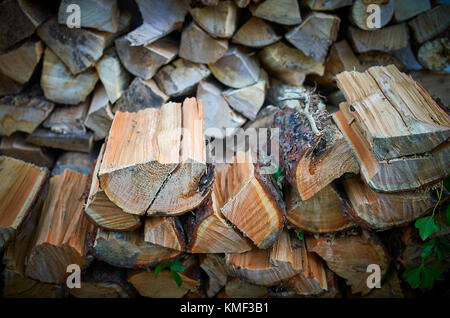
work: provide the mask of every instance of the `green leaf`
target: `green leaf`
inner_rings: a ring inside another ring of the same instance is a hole
[[[420,276],[422,269],[423,265],[419,267],[406,270],[403,274],[403,277],[407,280],[409,284],[412,288],[416,288],[420,286],[421,281]]]
[[[415,223],[415,227],[419,229],[419,234],[422,240],[426,240],[429,236],[439,231],[440,229],[439,225],[437,224],[435,220],[432,216],[427,216],[429,217],[425,217],[418,219]]]
[[[186,270],[186,266],[181,264],[175,264],[170,268],[173,270],[178,272],[182,272]]]
[[[429,241],[425,244],[421,254],[422,258],[424,259],[431,256],[434,256],[436,252],[436,245],[437,241],[435,237],[434,239],[433,239]]]
[[[275,180],[277,180],[281,177],[282,173],[282,169],[280,168],[278,168],[276,172],[275,171],[274,176]]]
[[[430,289],[433,287],[436,280],[443,280],[443,275],[434,267],[430,265],[425,265],[427,266],[421,266],[421,281],[420,288],[422,291],[425,290]]]
[[[162,263],[158,265],[155,269],[155,277],[156,279],[158,275],[161,270],[165,268],[170,268],[173,264],[173,262],[172,261],[168,261],[163,263]]]
[[[297,237],[301,242],[304,238],[304,233],[303,232],[299,232],[298,234],[297,232]]]
[[[182,284],[182,280],[180,276],[175,270],[171,269],[171,273],[178,287],[179,285],[179,288]]]

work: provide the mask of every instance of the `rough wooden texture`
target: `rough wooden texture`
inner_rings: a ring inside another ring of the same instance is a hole
[[[97,258],[114,266],[129,268],[148,268],[153,267],[160,263],[175,258],[181,253],[175,250],[162,247],[144,241],[144,234],[142,230],[138,230],[129,232],[116,232],[99,229],[92,248],[92,252]]]
[[[285,34],[285,38],[293,45],[307,56],[312,58],[319,62],[323,61],[327,55],[329,46],[336,40],[340,23],[340,19],[338,16],[317,12],[313,12],[298,26],[292,29]]]
[[[224,38],[231,38],[237,26],[237,8],[233,1],[220,1],[216,6],[208,7],[189,7],[189,11],[195,22],[213,37]]]
[[[362,53],[370,51],[382,51],[387,52],[407,47],[409,44],[409,38],[408,27],[405,22],[400,24],[397,24],[373,31],[366,31],[350,26],[348,29],[348,38],[352,45],[356,53]]]
[[[422,43],[431,39],[447,29],[450,25],[450,4],[442,4],[431,9],[425,12],[408,22],[414,36],[414,38],[418,43]]]
[[[143,80],[140,78],[136,77],[131,83],[130,85],[122,95],[116,102],[113,108],[114,113],[118,111],[124,112],[136,112],[148,108],[160,108],[169,98],[157,85],[154,80]]]
[[[48,118],[42,123],[42,127],[48,128],[52,132],[60,134],[71,134],[78,133],[82,134],[86,132],[86,129],[84,125],[84,121],[89,107],[89,102],[83,102],[79,104],[74,106],[60,106],[54,109]]]
[[[77,151],[81,152],[90,153],[92,149],[93,145],[93,133],[89,131],[85,133],[76,133],[62,134],[53,132],[48,129],[42,128],[38,128],[30,135],[26,138],[26,142],[43,147],[47,147],[66,150],[67,151]]]
[[[373,9],[369,10],[369,6],[374,3],[371,1],[359,0],[355,0],[352,5],[350,12],[350,21],[360,29],[370,31],[376,29],[382,28],[388,24],[391,20],[394,13],[395,1],[382,1],[378,3],[379,15],[379,26],[370,26],[369,21],[373,22],[373,18],[369,18],[373,13]]]
[[[0,73],[0,95],[9,95],[16,94],[20,93],[24,86],[16,82],[7,76]]]
[[[178,44],[176,40],[171,37],[165,37],[145,46],[132,46],[130,42],[124,37],[115,40],[116,50],[123,65],[130,73],[143,79],[147,80],[153,77],[160,67],[172,61],[178,53]]]
[[[256,118],[257,114],[263,105],[265,99],[266,93],[266,88],[269,84],[264,80],[260,80],[252,85],[237,89],[229,89],[223,92],[222,94],[225,99],[232,108],[252,121]]]
[[[254,4],[250,6],[250,10],[253,15],[260,18],[271,21],[281,24],[286,25],[296,25],[302,22],[299,5],[297,0],[267,0],[263,2],[258,4]]]
[[[186,246],[185,234],[183,226],[182,221],[179,217],[163,217],[154,216],[145,218],[145,230],[144,228],[145,235],[144,239],[147,242],[164,247],[179,251],[186,251],[187,247]]]
[[[94,64],[103,54],[103,50],[106,46],[105,39],[105,33],[97,31],[84,29],[79,29],[75,28],[71,29],[64,24],[59,24],[56,18],[52,18],[43,24],[38,28],[37,33],[42,40],[58,57],[68,67],[72,74],[76,75],[86,70]]]
[[[369,51],[364,53],[356,55],[359,62],[360,66],[359,70],[351,69],[345,71],[365,71],[370,68],[376,66],[385,66],[392,65],[396,66],[399,70],[404,71],[408,70],[407,68],[400,59],[393,55],[393,54],[380,51]]]
[[[119,26],[119,18],[120,14],[117,0],[98,0],[94,1],[88,0],[77,1],[77,4],[80,8],[81,13],[80,18],[80,26],[83,28],[93,28],[101,31],[116,32]],[[60,5],[58,15],[58,23],[62,24],[66,24],[72,11],[67,11],[69,5],[73,3],[71,0],[63,0]]]
[[[426,69],[434,71],[440,71],[444,70],[448,67],[450,62],[449,58],[448,53],[450,49],[450,42],[448,38],[441,38],[426,42],[419,48],[417,55],[419,61]]]
[[[5,136],[9,136],[15,132],[21,131],[22,132],[31,133],[47,118],[54,108],[54,104],[45,99],[42,95],[42,92],[36,84],[18,95],[6,96],[0,98],[0,135]]]
[[[59,174],[63,174],[65,169],[69,169],[75,171],[89,177],[94,164],[93,161],[93,157],[91,153],[72,152],[63,152],[58,158],[51,172],[51,177]]]
[[[346,280],[347,284],[351,286],[351,291],[353,294],[360,293],[365,296],[371,290],[367,285],[366,281],[370,272],[366,272],[367,266],[371,264],[376,264],[380,266],[382,279],[388,270],[390,260],[385,247],[372,235],[364,231],[357,235],[349,235],[336,237],[332,239],[322,236],[318,238],[311,237],[307,237],[307,249],[318,254],[327,264],[330,269],[338,275]]]
[[[293,187],[288,187],[285,191],[285,196],[287,215],[287,219],[290,226],[313,233],[325,233],[341,231],[350,228],[354,226],[353,222],[345,217],[343,213],[343,201],[334,185],[330,184],[321,190],[308,200],[300,201],[297,196]]]
[[[404,294],[400,279],[396,271],[393,269],[387,273],[385,279],[381,284],[381,288],[377,288],[373,289],[370,293],[363,297],[368,298],[405,298]]]
[[[214,297],[226,284],[228,275],[226,269],[225,262],[225,258],[220,254],[205,254],[200,257],[200,266],[203,271],[207,274],[208,278],[206,285],[206,295],[209,297]]]
[[[262,19],[256,17],[252,17],[243,25],[242,25],[234,35],[231,42],[249,47],[253,47],[257,48],[266,46],[274,43],[280,40],[281,37],[270,24]]]
[[[16,159],[4,156],[0,156],[0,177],[2,181],[2,188],[0,192],[0,250],[3,250],[7,244],[13,237],[31,210],[43,187],[49,174],[48,169],[35,166]]]
[[[113,45],[114,45],[115,40],[122,36],[130,30],[131,24],[132,16],[130,12],[123,10],[120,12],[119,23],[118,28],[116,32],[105,32],[105,47],[109,47]]]
[[[260,286],[248,283],[238,278],[230,278],[227,282],[225,288],[225,293],[228,298],[262,298],[268,294],[268,288],[264,286]]]
[[[15,134],[9,137],[2,137],[0,144],[0,154],[18,159],[35,164],[36,165],[50,168],[53,164],[54,159],[53,154],[45,149],[31,144],[26,142],[24,136],[20,134]]]
[[[214,76],[221,82],[226,85],[235,88],[241,88],[255,83],[259,78],[260,68],[255,58],[247,54],[240,48],[236,46],[232,46],[225,54],[224,56],[215,63],[208,66]]]
[[[315,11],[329,11],[352,5],[353,0],[301,0],[301,4]]]
[[[367,228],[379,230],[384,230],[408,223],[427,213],[430,209],[434,207],[436,200],[432,197],[430,188],[418,191],[414,191],[398,193],[381,193],[373,191],[358,178],[343,179],[344,187],[353,207],[350,216],[354,218],[356,222]]]
[[[444,83],[450,80],[450,74],[446,72],[440,72],[420,71],[416,71],[411,73],[411,75],[431,96],[434,99],[441,105],[450,105],[450,96],[449,91]]]
[[[134,46],[140,46],[149,44],[177,29],[181,27],[188,10],[189,0],[136,0],[137,4],[141,13],[143,20],[143,24],[128,34],[127,37],[128,41]]]
[[[94,132],[94,140],[99,140],[103,139],[108,135],[109,129],[114,118],[106,91],[103,85],[99,84],[93,94],[93,98],[89,107],[89,110],[84,121],[85,126],[90,129]]]
[[[422,65],[417,61],[415,54],[412,49],[411,45],[408,45],[407,47],[396,50],[390,51],[390,55],[391,54],[397,58],[404,65],[406,69],[411,70],[419,70],[423,69]]]
[[[94,228],[83,213],[84,202],[85,198],[83,194],[86,186],[87,176],[66,168],[62,174],[54,176],[50,180],[49,192],[44,204],[35,239],[31,250],[26,261],[26,267],[25,274],[29,277],[47,283],[64,283],[68,275],[67,266],[71,264],[77,264],[82,268],[89,264],[89,259],[87,255],[88,245]]]
[[[57,103],[75,105],[86,100],[87,97],[94,88],[99,78],[97,73],[92,67],[83,72],[76,75],[73,75],[70,71],[56,55],[51,49],[47,47],[44,54],[43,68],[40,83],[43,91],[46,98]]]
[[[4,53],[0,53],[0,72],[9,77],[13,80],[20,84],[24,84],[28,82],[41,58],[43,51],[43,46],[41,41],[37,40],[30,40],[25,42],[18,47],[12,49]]]
[[[217,39],[213,38],[200,28],[195,22],[191,22],[188,26],[184,28],[181,37],[179,52],[179,56],[184,59],[196,63],[201,63],[205,64],[214,63],[226,53],[228,49],[228,40]]]
[[[415,16],[428,10],[431,9],[430,0],[395,0],[394,19],[397,22],[403,22],[409,20]]]
[[[189,95],[198,83],[210,75],[210,70],[204,65],[190,62],[180,58],[172,63],[161,68],[155,76],[155,79],[159,86],[167,95],[172,96]]]
[[[50,12],[42,6],[34,1],[26,0],[9,0],[1,2],[0,6],[0,50],[6,49],[26,38],[32,35],[36,28],[50,16]]]

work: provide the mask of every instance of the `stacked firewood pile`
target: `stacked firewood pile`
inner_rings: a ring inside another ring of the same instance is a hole
[[[450,123],[447,87],[449,56],[450,5],[430,0],[232,0],[145,0],[127,1],[107,0],[60,1],[0,0],[0,237],[2,296],[7,297],[386,297],[414,296],[402,273],[421,264],[424,245],[413,222],[430,214],[441,220],[434,238],[448,237],[444,208],[448,194],[441,182],[450,175]],[[218,140],[234,146],[234,137],[259,128],[269,128],[270,138],[266,144],[234,151],[228,161],[216,163],[218,148],[211,150]],[[368,283],[370,264],[379,267],[380,289]],[[447,259],[427,257],[426,264],[436,263],[443,274],[450,268]],[[76,268],[81,268],[81,288],[73,288],[67,283]],[[265,151],[275,139],[279,153]],[[380,12],[379,19],[371,17],[372,4]],[[80,8],[78,27],[74,3]]]

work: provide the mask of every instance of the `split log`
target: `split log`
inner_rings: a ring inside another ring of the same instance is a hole
[[[77,151],[81,152],[90,153],[92,149],[93,145],[93,133],[89,131],[82,133],[74,133],[62,134],[53,132],[48,129],[44,128],[38,128],[31,134],[26,138],[26,142],[39,146],[66,150],[67,151]]]
[[[251,120],[255,119],[264,102],[266,94],[266,88],[268,85],[266,81],[262,79],[252,85],[237,89],[229,89],[221,93],[225,99],[232,108],[238,112]]]
[[[113,120],[114,116],[112,112],[111,108],[105,87],[101,84],[99,84],[93,94],[92,100],[90,105],[89,110],[84,121],[84,125],[89,128],[94,132],[94,140],[99,140],[103,139],[108,135],[109,129]]]
[[[69,169],[77,172],[87,176],[89,175],[92,169],[93,165],[93,158],[91,154],[78,152],[63,152],[63,154],[59,156],[51,172],[51,177],[59,174],[63,174],[65,169]]]
[[[129,87],[125,90],[120,98],[116,102],[113,108],[113,112],[121,111],[122,112],[136,112],[148,108],[160,108],[169,98],[157,85],[154,80],[143,80],[137,77],[131,83]]]
[[[250,4],[251,0],[234,0],[235,4],[240,8],[244,8],[248,6]]]
[[[260,18],[274,22],[285,25],[296,25],[302,22],[299,5],[297,0],[266,0],[259,4],[253,4],[250,6],[250,10],[253,15]]]
[[[268,289],[267,287],[251,284],[238,278],[232,278],[227,281],[225,288],[225,293],[228,298],[262,298],[268,294]]]
[[[212,185],[217,196],[217,201],[221,211],[225,218],[233,224],[247,237],[251,239],[254,244],[260,248],[266,248],[272,245],[282,229],[285,217],[285,207],[274,181],[271,176],[263,174],[259,171],[259,166],[254,155],[249,152],[245,153],[239,151],[234,158],[232,163],[226,165],[216,172],[216,176],[217,182]]]
[[[373,17],[370,16],[374,13],[373,9],[369,9],[370,5],[377,1],[355,0],[352,5],[350,12],[350,21],[355,25],[362,30],[366,30],[368,31],[376,29],[382,28],[388,24],[391,20],[394,13],[395,1],[379,1],[376,3],[378,6],[377,10],[379,10],[379,25],[370,25],[368,21],[373,22]]]
[[[231,38],[237,26],[237,8],[233,1],[219,1],[216,6],[196,7],[189,7],[189,11],[195,22],[213,37],[224,38]]]
[[[368,51],[357,56],[358,62],[359,60],[360,67],[359,71],[365,71],[370,68],[376,66],[385,66],[392,65],[396,66],[399,70],[403,71],[407,71],[406,66],[402,62],[402,61],[395,56],[391,54],[380,51]],[[345,71],[352,71],[351,69]],[[359,70],[354,70],[357,71]]]
[[[340,19],[338,16],[317,12],[313,12],[298,26],[292,29],[285,34],[285,38],[293,45],[307,56],[312,58],[318,62],[323,61],[327,56],[330,45],[336,40],[338,33],[340,23]]]
[[[222,57],[228,51],[228,41],[214,38],[209,35],[198,26],[195,22],[191,22],[188,26],[184,28],[181,37],[179,52],[179,56],[184,59],[196,63],[202,63],[207,64],[214,63]]]
[[[412,49],[410,44],[407,47],[396,50],[390,51],[389,53],[394,56],[403,63],[404,66],[409,70],[418,70],[423,69],[422,65],[417,61],[415,54]]]
[[[89,69],[77,75],[72,75],[70,71],[54,53],[50,48],[46,48],[44,55],[43,69],[40,83],[46,98],[57,103],[75,105],[86,100],[88,96],[94,88],[99,78],[97,72],[92,68]]]
[[[144,234],[142,230],[138,230],[126,232],[116,232],[99,229],[92,248],[92,252],[96,258],[105,262],[113,266],[128,268],[151,268],[162,262],[172,259],[180,255],[180,252],[175,250],[166,248],[156,245],[144,241]]]
[[[141,224],[140,219],[138,216],[126,213],[112,202],[108,198],[100,186],[98,177],[97,177],[103,157],[104,150],[104,146],[102,146],[94,169],[91,174],[92,182],[91,182],[89,195],[86,203],[85,212],[87,216],[99,226],[105,229],[115,231],[129,231],[138,228]]]
[[[186,295],[190,291],[196,292],[200,284],[200,269],[193,256],[189,256],[182,263],[187,269],[179,274],[182,281],[181,286],[177,286],[172,275],[169,270],[162,270],[156,278],[153,270],[142,271],[130,271],[128,274],[128,280],[137,290],[141,296],[155,298],[180,298]]]
[[[143,24],[133,31],[128,34],[126,38],[133,46],[140,46],[147,45],[153,42],[175,30],[181,27],[188,10],[189,0],[136,0],[143,19]]]
[[[445,70],[449,66],[450,62],[450,57],[448,56],[450,51],[450,42],[448,38],[441,38],[426,42],[419,48],[417,56],[419,61],[426,69],[434,71],[438,71]]]
[[[20,132],[32,133],[50,114],[54,108],[54,104],[45,99],[42,95],[42,91],[37,84],[17,95],[0,97],[0,135],[9,136],[15,132],[22,131]]]
[[[353,1],[354,0],[301,0],[301,5],[305,6],[312,10],[317,11],[329,11],[352,5]]]
[[[348,29],[348,38],[352,45],[356,53],[362,53],[370,51],[380,51],[387,52],[404,48],[409,45],[409,33],[406,23],[400,23],[402,24],[397,24],[373,31],[366,31],[350,26]]]
[[[37,27],[49,17],[51,13],[43,6],[33,1],[25,0],[9,0],[1,2],[0,6],[0,50],[6,49],[26,38],[32,35]]]
[[[411,155],[424,153],[432,150],[447,140],[450,135],[450,118],[445,112],[431,97],[428,93],[409,76],[399,71],[396,67],[391,65],[386,67],[372,67],[363,73],[351,72],[343,72],[337,76],[338,84],[350,107],[349,112],[355,117],[357,125],[361,130],[374,151],[377,160],[390,159]]]
[[[415,42],[421,43],[430,40],[447,29],[450,25],[450,4],[443,4],[435,7],[425,12],[408,22],[414,36]]]
[[[370,293],[365,296],[365,298],[405,298],[403,291],[400,280],[396,271],[391,269],[391,273],[388,273],[386,279],[381,283],[381,287],[373,289]]]
[[[122,36],[130,30],[131,24],[132,16],[130,12],[126,11],[122,11],[120,12],[119,23],[118,28],[116,32],[106,32],[105,39],[105,47],[109,47],[113,45],[114,45],[115,40]]]
[[[155,76],[155,79],[161,89],[169,96],[189,95],[198,83],[210,75],[209,69],[204,65],[190,62],[180,58],[170,64],[165,66],[159,70]]]
[[[114,48],[109,48],[111,49],[106,50],[103,56],[96,64],[96,69],[99,75],[100,80],[105,88],[106,92],[111,103],[115,103],[120,97],[127,88],[131,81],[131,77],[129,73],[125,70],[120,61]]]
[[[226,285],[228,276],[227,274],[224,257],[220,254],[205,254],[200,257],[200,266],[203,271],[208,275],[208,280],[206,284],[206,293],[207,297],[213,297]]]
[[[321,76],[324,74],[324,62],[319,62],[305,55],[300,51],[287,45],[282,42],[278,42],[262,49],[259,53],[259,57],[264,68],[273,76],[293,86],[301,86],[304,80],[306,75],[312,73]]]
[[[2,137],[0,144],[0,154],[11,157],[35,164],[36,165],[49,168],[53,165],[54,159],[53,154],[45,149],[26,142],[24,136],[20,134],[15,134],[9,137]]]
[[[0,72],[9,77],[16,82],[20,84],[24,84],[28,82],[33,74],[34,71],[41,58],[43,51],[43,46],[41,41],[37,40],[30,40],[6,52],[0,54]]]
[[[80,26],[83,28],[93,28],[101,31],[116,32],[119,24],[119,16],[120,14],[117,0],[98,0],[94,1],[86,0],[77,1],[77,4],[80,8]],[[69,16],[73,11],[69,9],[69,5],[72,4],[71,0],[63,0],[59,6],[58,19],[58,23],[63,24],[70,22]]]
[[[449,91],[444,83],[450,80],[450,74],[446,72],[415,71],[417,72],[411,72],[411,76],[426,90],[439,104],[444,105],[450,105],[450,96]]]
[[[83,271],[81,274],[80,288],[76,288],[68,289],[71,295],[77,298],[131,298],[136,296],[136,292],[134,288],[127,280],[127,274],[125,269],[114,267],[102,262],[96,262]]]
[[[16,159],[4,156],[0,156],[0,175],[2,182],[2,190],[0,196],[0,250],[3,250],[4,248],[15,234],[31,210],[43,187],[49,174],[48,169],[35,166]]]
[[[251,17],[244,25],[239,28],[232,38],[232,42],[238,44],[250,47],[260,48],[274,43],[280,40],[281,37],[270,24],[262,19],[255,17]]]
[[[216,78],[225,85],[235,88],[241,88],[256,83],[259,78],[260,68],[256,59],[252,56],[250,56],[240,48],[236,46],[232,46],[225,54],[224,56],[215,63],[208,66],[215,78]]]
[[[145,220],[144,238],[145,242],[147,242],[167,248],[169,248],[178,251],[186,251],[187,249],[186,245],[185,234],[183,226],[182,221],[179,217],[163,217],[153,216],[151,217],[146,217]]]
[[[24,86],[16,82],[7,76],[0,73],[0,94],[1,96],[5,95],[9,95],[16,94],[20,93]]]
[[[288,187],[285,193],[285,197],[287,213],[287,219],[290,226],[313,233],[324,233],[335,232],[345,230],[354,226],[353,222],[345,217],[343,213],[344,203],[335,186],[330,184],[318,192],[310,199],[303,201],[298,200],[294,187]]]
[[[376,264],[380,266],[381,274],[382,279],[388,270],[390,259],[386,249],[374,236],[365,231],[357,235],[349,235],[337,237],[333,239],[322,236],[318,238],[311,237],[307,237],[307,247],[308,251],[317,253],[327,264],[330,269],[345,280],[350,287],[353,294],[360,293],[365,296],[372,289],[368,287],[366,281],[371,272],[366,272],[367,266],[371,264]]]
[[[49,192],[44,204],[35,239],[26,261],[25,275],[29,277],[44,282],[61,284],[65,282],[68,275],[67,266],[71,264],[76,264],[82,268],[88,265],[90,260],[87,254],[88,247],[94,227],[89,222],[83,213],[84,197],[83,193],[86,186],[87,176],[66,168],[63,173],[50,178]]]
[[[42,123],[42,127],[48,128],[52,132],[60,134],[82,134],[86,132],[86,129],[84,125],[84,121],[89,107],[89,102],[83,102],[75,106],[60,106],[55,109],[46,120]]]
[[[123,65],[130,73],[143,79],[147,80],[153,77],[160,67],[171,62],[175,58],[178,53],[178,44],[176,40],[169,36],[170,37],[165,37],[145,46],[132,46],[130,42],[124,37],[120,38],[115,41],[116,50]]]
[[[329,113],[319,107],[320,103],[312,93],[307,93],[303,97],[308,108],[303,114],[288,106],[275,115],[273,127],[280,129],[280,162],[288,181],[296,189],[299,200],[308,200],[334,180],[346,173],[357,173],[358,166],[350,146],[340,131],[329,119]]]
[[[79,74],[89,68],[103,55],[103,51],[106,46],[105,39],[105,33],[99,31],[75,28],[71,29],[64,24],[59,24],[56,18],[52,18],[43,24],[37,29],[37,33],[42,40],[68,68],[73,75]]]
[[[233,135],[239,127],[240,127],[246,122],[245,118],[233,111],[222,94],[223,94],[219,86],[212,81],[209,80],[200,82],[197,88],[196,96],[198,100],[203,100],[205,107],[205,121],[204,125],[205,131],[205,136],[208,137],[222,138]]]
[[[367,228],[379,230],[385,230],[411,222],[430,211],[434,207],[436,200],[432,197],[430,188],[424,190],[398,193],[383,193],[375,192],[357,178],[343,179],[344,187],[353,207],[350,216],[358,223]]]
[[[430,1],[428,0],[395,0],[394,19],[397,22],[403,22],[409,20],[419,14],[423,13],[431,8]]]

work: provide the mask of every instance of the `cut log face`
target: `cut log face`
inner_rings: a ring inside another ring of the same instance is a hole
[[[209,69],[204,65],[190,62],[182,59],[178,59],[172,63],[160,69],[155,76],[155,79],[161,89],[169,96],[174,96],[187,95],[192,92],[196,85],[201,81],[210,75]]]
[[[71,29],[64,24],[59,24],[56,18],[52,18],[38,28],[37,33],[42,40],[58,57],[68,67],[72,74],[76,75],[86,70],[94,64],[103,54],[103,50],[106,46],[105,39],[105,33],[93,30],[79,29],[75,28]]]
[[[233,135],[239,127],[241,127],[246,121],[244,117],[236,113],[231,109],[223,95],[223,93],[218,85],[211,81],[203,81],[198,84],[196,96],[198,100],[202,100],[205,106],[205,122],[204,126],[205,130],[205,136],[208,137],[222,138]]]
[[[9,137],[2,137],[0,144],[0,154],[11,157],[35,164],[36,165],[45,167],[49,168],[53,165],[54,159],[53,154],[49,152],[45,149],[31,144],[26,142],[24,137],[20,134],[15,134]]]
[[[224,257],[219,254],[205,254],[200,257],[200,266],[203,271],[205,271],[208,276],[208,281],[206,285],[206,293],[207,297],[214,297],[226,284],[228,275],[226,270],[225,261]]]
[[[9,136],[15,132],[22,131],[20,132],[32,133],[50,114],[54,108],[54,104],[45,99],[42,95],[42,92],[36,84],[19,95],[5,96],[0,98],[0,135],[5,136]]]
[[[120,12],[119,23],[118,28],[116,32],[106,32],[106,34],[105,47],[109,47],[113,45],[114,45],[115,40],[122,36],[127,32],[128,32],[131,26],[131,24],[132,16],[130,12],[126,11],[122,11]]]
[[[395,0],[394,18],[395,22],[403,22],[409,20],[419,14],[430,9],[431,5],[429,0]]]
[[[76,133],[62,134],[53,132],[48,129],[42,128],[38,128],[30,135],[26,138],[26,142],[39,146],[66,150],[67,151],[77,151],[81,152],[90,153],[92,149],[93,145],[93,133],[89,131],[82,133]]]
[[[266,46],[274,43],[280,40],[281,38],[270,24],[262,19],[255,17],[251,17],[234,35],[231,42],[249,47],[253,47],[257,48]]]
[[[310,9],[316,11],[328,11],[338,9],[343,7],[352,5],[353,1],[354,0],[301,0],[301,4],[308,7]]]
[[[231,38],[237,26],[237,8],[233,1],[219,1],[216,6],[196,7],[189,7],[189,11],[195,22],[213,37],[224,38]]]
[[[152,43],[160,38],[181,27],[188,10],[189,0],[136,0],[143,19],[143,24],[139,27],[127,35],[127,40],[134,46],[142,46]]]
[[[351,216],[359,223],[363,226],[373,229],[380,230],[385,230],[408,223],[427,213],[435,205],[436,201],[431,195],[431,191],[429,188],[424,190],[398,193],[380,193],[374,191],[357,178],[343,179],[344,187],[353,207]]]
[[[56,162],[54,167],[51,172],[51,177],[59,174],[63,174],[65,169],[69,169],[75,171],[84,175],[89,176],[93,167],[93,159],[92,155],[87,153],[73,152],[65,152],[60,156],[59,156]]]
[[[264,80],[259,80],[258,82],[252,85],[238,89],[230,89],[223,92],[222,94],[225,99],[232,108],[238,112],[251,120],[255,119],[257,114],[263,105],[265,99],[267,82]]]
[[[50,180],[49,192],[44,204],[35,239],[33,246],[27,258],[25,274],[29,277],[44,282],[61,284],[65,282],[68,275],[67,266],[71,264],[76,264],[82,268],[89,264],[89,259],[87,255],[88,246],[94,228],[83,213],[84,197],[83,193],[85,189],[88,176],[66,169],[62,174],[54,176]]]
[[[385,279],[380,288],[373,289],[370,293],[365,296],[365,298],[405,298],[403,291],[400,280],[396,271],[391,269],[391,273],[388,273]]]
[[[252,161],[257,158],[249,153],[238,152],[232,163],[225,166],[216,173],[216,181],[213,185],[213,189],[217,197],[217,203],[226,219],[236,226],[244,235],[252,240],[254,244],[260,248],[266,248],[272,245],[278,236],[283,226],[285,215],[284,205],[280,199],[280,195],[270,176],[260,174],[257,164]]]
[[[268,294],[268,287],[260,286],[248,283],[238,278],[232,278],[227,281],[225,288],[225,293],[228,298],[262,298]]]
[[[46,120],[42,123],[42,127],[48,128],[52,132],[60,134],[73,134],[78,133],[82,134],[87,130],[83,124],[89,107],[89,102],[83,102],[75,106],[60,106],[55,109]]]
[[[103,84],[106,90],[106,92],[111,103],[115,103],[116,100],[120,98],[120,97],[127,88],[131,82],[131,78],[130,74],[126,71],[120,62],[119,58],[117,54],[112,47],[105,52],[103,56],[96,64],[96,69],[99,75],[100,80]]]
[[[178,44],[176,40],[171,37],[165,37],[145,46],[132,46],[130,42],[124,37],[115,40],[116,49],[122,63],[127,70],[134,75],[146,80],[152,78],[156,73],[160,67],[171,62],[175,58],[178,53]]]
[[[166,248],[144,241],[144,234],[142,230],[123,232],[116,232],[99,229],[93,245],[92,253],[99,259],[113,266],[128,268],[148,268],[153,267],[160,263],[174,258],[181,254],[175,250]]]
[[[318,62],[307,56],[297,49],[291,47],[281,42],[276,43],[266,47],[259,52],[259,56],[264,67],[271,75],[282,80],[287,83],[294,86],[300,86],[303,82],[307,74],[313,73],[322,76],[324,73],[324,62]]]
[[[350,13],[350,20],[359,28],[363,30],[373,30],[377,28],[381,28],[387,25],[391,20],[394,13],[395,1],[384,1],[378,4],[379,16],[379,25],[374,25],[372,26],[369,22],[372,18],[373,9],[369,8],[373,1],[355,0],[352,5]]]
[[[267,0],[259,4],[254,4],[250,6],[250,10],[253,15],[260,18],[271,21],[281,24],[288,25],[296,25],[301,23],[302,19],[300,14],[300,10],[299,5],[297,0]]]
[[[448,38],[441,38],[426,42],[419,48],[418,55],[418,60],[426,69],[434,71],[441,71],[446,69],[450,63],[447,52],[450,50],[450,42]]]
[[[109,129],[114,118],[106,91],[103,85],[99,84],[95,91],[90,105],[89,110],[84,121],[84,125],[89,128],[94,132],[94,139],[99,140],[103,139],[108,135]]]
[[[327,55],[329,46],[336,40],[340,23],[340,19],[338,16],[317,12],[313,12],[298,26],[294,28],[285,34],[285,38],[293,45],[305,54],[319,62],[323,61]]]
[[[32,35],[36,28],[48,18],[52,14],[47,9],[34,1],[24,0],[9,0],[1,2],[0,6],[0,50],[6,49],[26,38]]]
[[[302,201],[298,200],[294,187],[289,187],[286,191],[285,196],[288,222],[294,227],[300,229],[313,233],[325,233],[341,231],[350,228],[354,226],[353,222],[346,218],[343,213],[343,201],[334,185],[330,184],[321,190],[308,200]]]
[[[17,94],[21,92],[24,86],[16,82],[7,76],[0,73],[0,96],[7,95]]]
[[[99,78],[97,72],[92,68],[86,70],[86,71],[76,75],[72,75],[70,71],[54,53],[51,49],[47,48],[45,49],[43,68],[40,83],[46,98],[57,103],[75,105],[86,100],[87,97],[94,88]]]
[[[160,108],[169,98],[164,92],[160,90],[158,86],[154,80],[143,80],[139,78],[135,78],[127,89],[117,101],[114,106],[113,112],[121,111],[122,112],[137,112],[137,111],[149,108]]]
[[[226,85],[235,88],[241,88],[256,83],[259,78],[260,68],[255,58],[250,56],[238,47],[232,46],[225,54],[224,56],[215,63],[208,66],[214,76],[221,82]]]
[[[29,40],[18,47],[14,48],[7,52],[0,54],[0,72],[9,77],[18,83],[23,84],[28,82],[41,58],[43,51],[43,46],[41,41],[37,40]]]
[[[338,84],[351,108],[350,112],[356,118],[358,126],[372,146],[375,156],[378,160],[398,158],[404,156],[424,153],[432,150],[447,140],[450,135],[450,118],[422,87],[418,85],[411,77],[401,72],[394,66],[372,67],[364,73],[350,72],[344,72],[337,76]]]
[[[104,149],[103,145],[91,176],[92,180],[90,188],[90,192],[86,203],[85,212],[89,218],[95,222],[99,226],[106,229],[114,231],[129,231],[138,228],[141,224],[139,216],[126,213],[112,202],[109,199],[101,188],[97,177],[103,157]]]
[[[367,285],[367,278],[371,271],[366,272],[368,265],[373,264],[379,265],[381,270],[380,274],[382,278],[386,274],[389,264],[389,256],[384,246],[379,243],[376,238],[364,231],[357,235],[349,235],[332,239],[322,236],[317,239],[313,237],[307,237],[307,249],[318,254],[327,264],[330,269],[338,275],[346,280],[347,284],[351,286],[351,291],[353,294],[360,293],[364,296],[372,290]]]
[[[433,38],[447,29],[450,25],[450,4],[442,4],[431,9],[425,12],[408,22],[414,36],[414,38],[418,43],[422,43],[429,40]]]
[[[362,53],[370,51],[379,51],[388,52],[401,49],[407,47],[409,44],[409,33],[406,23],[397,24],[373,31],[366,31],[350,26],[348,30],[348,38],[352,45],[356,53]]]
[[[177,217],[161,217],[153,216],[151,217],[146,217],[145,222],[145,241],[153,244],[179,251],[186,251],[186,244],[185,240],[184,231],[181,219]]]
[[[117,0],[99,0],[93,1],[87,0],[77,1],[77,5],[79,6],[82,13],[80,16],[80,26],[84,28],[93,28],[102,31],[113,32],[117,32],[120,14]],[[71,0],[63,0],[60,5],[58,16],[58,23],[65,24],[69,21],[71,21],[70,15],[72,11],[69,9],[69,5],[72,4]]]
[[[228,41],[213,38],[200,28],[195,22],[191,22],[188,26],[184,28],[181,37],[179,56],[182,58],[195,63],[203,63],[205,64],[214,63],[222,57],[228,51]]]
[[[0,156],[0,177],[2,181],[2,189],[0,193],[0,250],[2,250],[14,235],[31,210],[41,191],[49,174],[48,169],[35,166],[16,159],[4,156]]]

